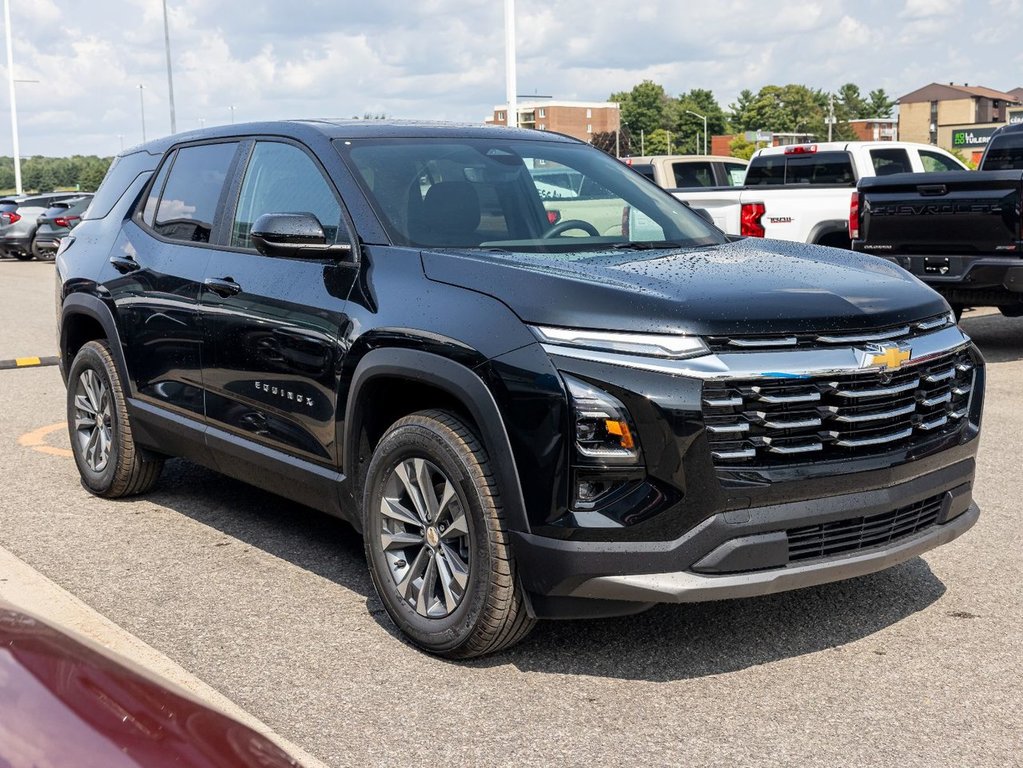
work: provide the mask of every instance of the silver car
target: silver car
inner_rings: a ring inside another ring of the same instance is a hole
[[[0,255],[5,257],[12,256],[21,260],[30,260],[34,257],[32,247],[37,227],[37,219],[43,214],[56,202],[81,197],[81,192],[55,192],[47,194],[0,199]]]

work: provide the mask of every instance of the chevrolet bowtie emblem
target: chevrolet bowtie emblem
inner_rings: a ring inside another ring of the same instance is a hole
[[[908,347],[901,347],[895,344],[872,344],[865,350],[864,361],[864,367],[881,367],[887,370],[899,370],[903,364],[911,358],[912,350]]]

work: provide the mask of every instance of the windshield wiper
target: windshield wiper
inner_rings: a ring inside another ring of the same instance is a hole
[[[686,247],[680,242],[666,241],[633,241],[613,244],[611,248],[622,250],[650,250]]]

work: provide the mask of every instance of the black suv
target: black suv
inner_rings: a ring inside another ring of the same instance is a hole
[[[166,456],[183,457],[350,521],[363,535],[371,575],[387,613],[414,643],[436,654],[464,658],[495,651],[522,638],[538,618],[623,615],[654,605],[764,594],[877,571],[951,540],[977,521],[972,492],[984,380],[983,360],[938,295],[899,268],[869,256],[807,245],[727,237],[663,190],[595,148],[549,133],[486,127],[366,122],[298,121],[223,127],[154,141],[117,159],[80,225],[64,241],[57,259],[59,339],[71,441],[84,485],[101,496],[120,497],[152,488]],[[560,170],[583,181],[571,190],[542,180]]]

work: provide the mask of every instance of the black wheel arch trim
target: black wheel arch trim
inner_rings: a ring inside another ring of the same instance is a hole
[[[353,375],[346,406],[344,430],[343,474],[351,481],[356,477],[360,435],[364,421],[357,406],[364,388],[378,377],[401,378],[430,385],[458,399],[472,416],[480,432],[480,436],[491,458],[498,481],[507,522],[513,530],[528,532],[529,527],[521,485],[509,437],[495,399],[483,380],[472,370],[452,360],[427,352],[404,348],[386,348],[369,351],[360,361]]]
[[[59,348],[60,370],[65,382],[72,360],[68,359],[67,350],[69,328],[74,316],[78,315],[87,317],[99,323],[104,332],[119,374],[126,388],[126,392],[131,390],[131,383],[118,329],[110,308],[98,297],[92,294],[82,292],[69,294],[62,303],[59,336]]]
[[[826,220],[817,223],[811,231],[809,236],[807,242],[811,244],[817,244],[822,237],[834,234],[841,234],[848,238],[848,220]]]

